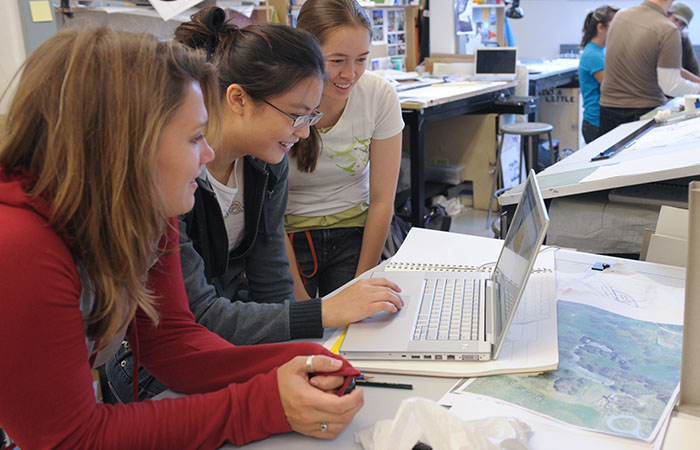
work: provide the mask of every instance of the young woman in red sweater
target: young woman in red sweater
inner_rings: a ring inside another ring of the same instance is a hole
[[[360,389],[342,397],[331,393],[359,373],[344,361],[314,344],[274,344],[237,348],[196,323],[188,307],[181,270],[176,216],[191,209],[199,168],[215,157],[204,136],[204,128],[217,129],[217,79],[202,55],[147,35],[135,35],[102,29],[82,32],[62,31],[45,42],[26,61],[9,110],[0,147],[0,323],[0,353],[5,364],[0,374],[0,427],[22,448],[216,448],[226,441],[239,445],[277,433],[295,431],[312,436],[331,438],[346,427],[363,403]],[[102,405],[95,400],[90,369],[110,358],[125,335],[138,361],[173,390],[188,394],[180,398],[120,405]],[[322,374],[310,379],[309,371]]]

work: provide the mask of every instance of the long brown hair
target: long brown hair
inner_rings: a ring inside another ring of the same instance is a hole
[[[364,27],[371,35],[371,25],[361,6],[354,0],[307,0],[302,7],[298,15],[297,28],[305,30],[317,38],[322,45],[332,31],[344,26],[355,26]],[[306,139],[301,140],[290,150],[290,156],[296,159],[297,167],[300,171],[309,173],[314,171],[321,150],[322,140],[315,126],[312,126],[310,136]]]
[[[156,298],[147,286],[147,272],[163,250],[161,241],[165,230],[164,203],[155,183],[156,145],[161,132],[183,102],[188,84],[193,81],[200,83],[208,106],[216,108],[216,81],[213,70],[202,55],[188,50],[179,44],[160,41],[150,35],[126,33],[105,29],[86,31],[62,30],[39,46],[24,62],[15,94],[10,105],[0,151],[0,165],[6,170],[24,170],[33,180],[27,194],[47,199],[51,205],[50,224],[64,239],[74,257],[87,271],[94,290],[94,305],[86,324],[88,337],[101,340],[97,350],[108,343],[112,336],[130,321],[138,306],[157,322]]]
[[[231,84],[239,84],[254,101],[261,102],[268,98],[283,94],[294,88],[299,82],[310,77],[324,78],[325,74],[325,62],[319,46],[315,38],[307,32],[279,24],[271,23],[255,24],[240,28],[228,22],[225,11],[217,7],[203,8],[191,17],[191,21],[180,25],[175,32],[175,39],[191,48],[204,50],[216,68],[219,81],[219,92],[222,98]],[[216,150],[218,143],[208,137],[209,141]]]

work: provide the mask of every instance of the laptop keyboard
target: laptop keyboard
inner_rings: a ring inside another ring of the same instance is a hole
[[[523,297],[527,297],[528,301],[521,301],[516,312],[513,322],[518,323],[536,322],[550,317],[550,305],[554,295],[552,292],[552,283],[546,278],[540,278],[534,275],[529,278]]]
[[[418,318],[413,335],[413,340],[426,340],[453,341],[476,340],[478,331],[480,279],[426,279]]]

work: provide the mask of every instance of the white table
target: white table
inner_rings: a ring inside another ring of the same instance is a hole
[[[452,386],[457,379],[377,374],[376,380],[414,384],[412,391],[365,387],[365,404],[348,428],[333,440],[321,440],[304,436],[294,433],[274,436],[245,446],[246,449],[271,449],[284,448],[288,450],[305,449],[357,449],[362,448],[353,441],[355,432],[371,425],[379,420],[393,418],[399,405],[403,399],[415,396],[419,396],[438,401]],[[700,434],[700,418],[674,412],[663,446],[663,450],[684,450],[696,447]],[[620,260],[631,269],[644,274],[665,285],[676,287],[684,285],[685,271],[679,268],[631,260]],[[591,254],[560,250],[556,254],[557,271],[572,273],[585,272],[595,262],[601,261],[611,263],[619,259]],[[231,446],[225,446],[221,448],[234,448]]]

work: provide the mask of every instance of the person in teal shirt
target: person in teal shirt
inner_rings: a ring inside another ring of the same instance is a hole
[[[608,29],[615,14],[620,8],[608,5],[603,5],[587,14],[582,31],[583,35],[581,46],[583,50],[579,65],[579,81],[583,98],[584,114],[582,126],[582,132],[586,145],[601,135],[599,118],[600,100],[600,86],[604,78],[605,46]]]

